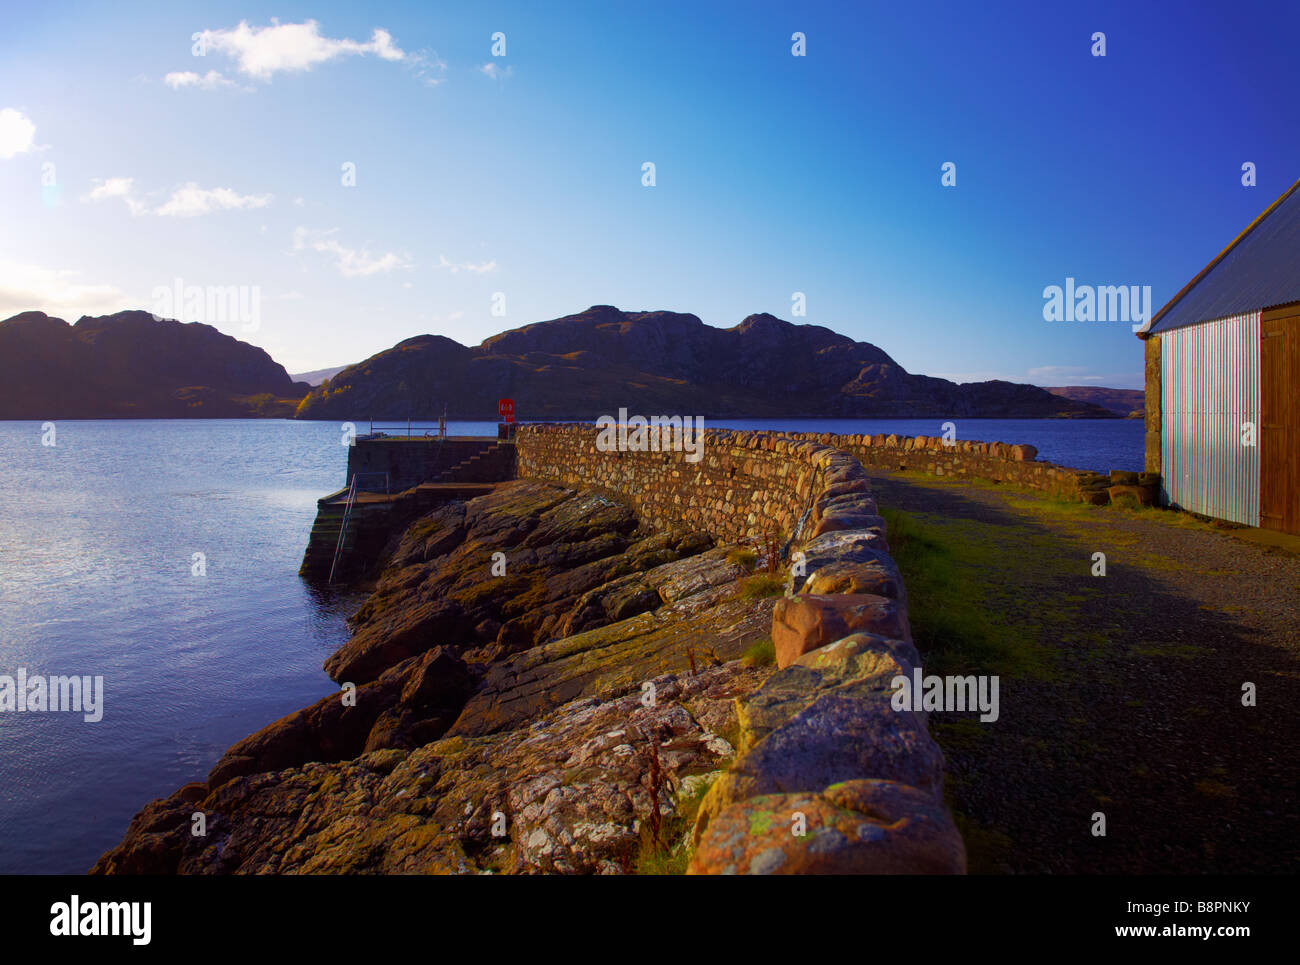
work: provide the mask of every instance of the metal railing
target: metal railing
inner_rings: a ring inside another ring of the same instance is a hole
[[[412,422],[421,420],[408,420],[404,425],[400,423],[392,424],[376,424],[370,419],[368,432],[359,438],[383,438],[393,434],[401,434],[396,437],[417,438],[439,438],[449,434],[435,426],[422,430],[418,427],[413,428]],[[422,420],[428,422],[436,422],[436,420]]]

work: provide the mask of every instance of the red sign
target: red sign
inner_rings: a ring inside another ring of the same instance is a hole
[[[498,400],[498,408],[500,416],[504,422],[509,423],[514,422],[514,404],[513,399],[503,398]]]

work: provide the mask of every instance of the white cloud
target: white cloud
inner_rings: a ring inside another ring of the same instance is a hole
[[[448,65],[435,52],[431,54],[423,53],[407,54],[407,65],[417,77],[429,86],[436,86],[444,81]]]
[[[134,179],[127,177],[115,177],[106,179],[92,179],[93,186],[91,191],[81,196],[82,201],[91,203],[119,198],[125,202],[133,215],[138,215],[147,212],[147,205],[134,197],[133,191]]]
[[[1048,365],[1028,369],[1027,373],[1033,383],[1044,386],[1097,385],[1113,388],[1139,388],[1143,386],[1142,376],[1130,372],[1122,373],[1098,374],[1086,367],[1080,366]]]
[[[335,232],[314,233],[303,227],[299,227],[294,230],[293,246],[295,250],[310,250],[335,256],[337,270],[345,277],[366,277],[388,272],[401,268],[409,268],[410,264],[407,258],[394,252],[388,252],[378,256],[372,255],[368,248],[359,250],[346,247],[334,238],[327,237]]]
[[[292,203],[296,206],[301,207],[305,206],[305,198],[301,197],[294,198]]]
[[[272,199],[272,195],[241,195],[229,188],[203,189],[196,183],[190,182],[173,192],[171,198],[154,213],[163,216],[193,217],[227,209],[253,209],[265,207]]]
[[[457,273],[463,270],[473,273],[482,274],[493,271],[497,266],[495,260],[480,263],[466,262],[454,263],[441,254],[439,260],[439,267]]]
[[[209,70],[204,76],[191,71],[173,72],[164,75],[164,84],[177,90],[183,87],[194,87],[201,90],[210,91],[226,88],[231,88],[240,86],[236,82],[225,77],[219,72],[215,70]]]
[[[78,279],[79,273],[71,270],[52,269],[0,260],[0,318],[6,318],[23,311],[38,310],[73,321],[80,316],[110,314],[131,307],[125,294],[112,285],[86,284]]]
[[[34,145],[35,124],[18,110],[11,108],[0,109],[0,159],[10,159],[21,153],[31,151]]]
[[[120,177],[105,179],[93,179],[94,188],[87,194],[82,196],[82,200],[93,202],[114,198],[130,196],[133,184],[133,178]]]
[[[316,21],[310,20],[300,24],[281,24],[273,18],[271,27],[251,27],[245,20],[233,29],[203,31],[203,39],[208,48],[233,58],[240,73],[259,80],[269,80],[276,72],[306,71],[317,65],[343,56],[372,54],[386,61],[403,61],[411,56],[395,45],[389,32],[381,28],[374,29],[370,42],[364,43],[348,39],[334,39],[323,36]]]
[[[1028,369],[1027,374],[1031,379],[1040,380],[1046,380],[1070,378],[1079,378],[1088,371],[1085,367],[1077,366],[1048,365]]]
[[[477,68],[479,72],[494,80],[502,80],[513,75],[513,66],[507,66],[503,69],[494,62],[489,62]]]

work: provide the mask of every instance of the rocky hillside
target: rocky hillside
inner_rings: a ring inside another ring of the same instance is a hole
[[[73,325],[40,312],[26,312],[0,322],[0,419],[236,417],[290,415],[310,387],[296,382],[265,351],[226,335],[207,325],[155,319],[145,311],[129,311],[107,316],[82,318]]]
[[[1144,415],[1145,395],[1144,390],[1130,390],[1096,386],[1047,387],[1046,391],[1064,398],[1101,406],[1124,418],[1139,418]]]
[[[519,419],[594,418],[627,407],[630,413],[701,415],[707,417],[1044,417],[1111,418],[1115,414],[1099,406],[1060,397],[1035,386],[998,381],[964,384],[908,373],[879,348],[813,325],[794,325],[766,314],[752,315],[731,329],[708,327],[696,315],[667,312],[625,312],[609,306],[594,306],[584,312],[502,333],[471,349],[443,336],[419,335],[348,368],[311,392],[297,413],[308,419],[436,419],[445,404],[451,418],[495,419],[499,397],[514,398]]]

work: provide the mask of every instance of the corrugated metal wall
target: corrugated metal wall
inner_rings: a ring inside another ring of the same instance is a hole
[[[1260,312],[1254,312],[1161,333],[1162,397],[1162,497],[1167,504],[1217,518],[1258,527],[1260,477],[1258,435],[1260,404],[1259,380]],[[1242,426],[1248,422],[1256,426],[1256,446],[1242,446]]]

